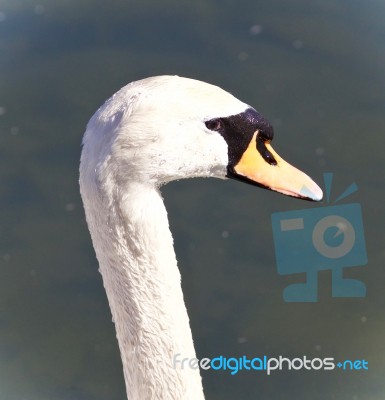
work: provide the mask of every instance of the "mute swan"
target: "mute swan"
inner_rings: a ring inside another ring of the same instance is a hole
[[[198,369],[174,367],[172,358],[178,354],[187,358],[195,358],[195,351],[180,282],[180,274],[178,269],[166,212],[159,189],[165,183],[182,178],[199,177],[233,178],[296,197],[317,200],[322,199],[322,191],[308,176],[288,164],[272,150],[273,129],[266,119],[254,109],[218,87],[195,80],[174,76],[162,76],[149,78],[128,84],[111,97],[92,117],[84,134],[80,170],[80,187],[87,220],[115,325],[123,366],[128,400],[195,400],[204,399],[200,374]]]

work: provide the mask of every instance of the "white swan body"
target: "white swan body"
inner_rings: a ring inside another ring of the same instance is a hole
[[[323,193],[307,176],[285,163],[270,147],[270,126],[257,112],[218,87],[186,78],[163,76],[135,82],[124,87],[108,100],[95,114],[90,121],[84,136],[80,170],[80,186],[87,219],[116,329],[122,359],[128,399],[137,400],[162,400],[171,399],[198,400],[204,398],[200,375],[197,369],[174,367],[172,358],[179,353],[182,357],[195,358],[195,353],[188,317],[183,299],[178,269],[166,212],[159,189],[162,184],[177,179],[202,176],[222,178],[233,177],[299,197],[320,199]],[[243,128],[235,136],[248,132],[248,138],[233,137],[237,127]],[[281,174],[286,182],[289,176],[297,176],[283,185],[279,184]],[[252,168],[255,158],[260,168]],[[270,155],[276,163],[270,163]]]

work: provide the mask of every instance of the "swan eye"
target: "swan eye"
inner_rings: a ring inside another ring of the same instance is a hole
[[[215,131],[219,131],[223,129],[223,124],[222,120],[218,118],[219,119],[213,119],[205,122],[206,127],[210,130]]]

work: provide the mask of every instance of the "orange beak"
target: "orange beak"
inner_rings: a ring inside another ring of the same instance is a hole
[[[289,196],[316,201],[322,201],[323,193],[319,186],[309,177],[304,173],[291,165],[281,158],[272,148],[269,142],[261,143],[265,151],[269,154],[268,158],[264,157],[257,147],[258,131],[256,131],[246,150],[236,165],[229,170],[229,177],[246,181]],[[269,162],[269,160],[274,160],[274,162]]]

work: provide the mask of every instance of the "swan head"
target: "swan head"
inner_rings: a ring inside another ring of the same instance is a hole
[[[318,201],[322,199],[322,191],[308,176],[283,160],[273,149],[271,145],[274,134],[273,129],[269,122],[252,107],[242,102],[227,92],[216,86],[195,80],[176,76],[158,76],[134,82],[124,87],[108,100],[96,113],[89,122],[83,141],[82,168],[95,175],[94,179],[101,184],[112,180],[120,185],[132,180],[159,186],[172,180],[193,177],[204,177],[231,178],[299,198]]]

